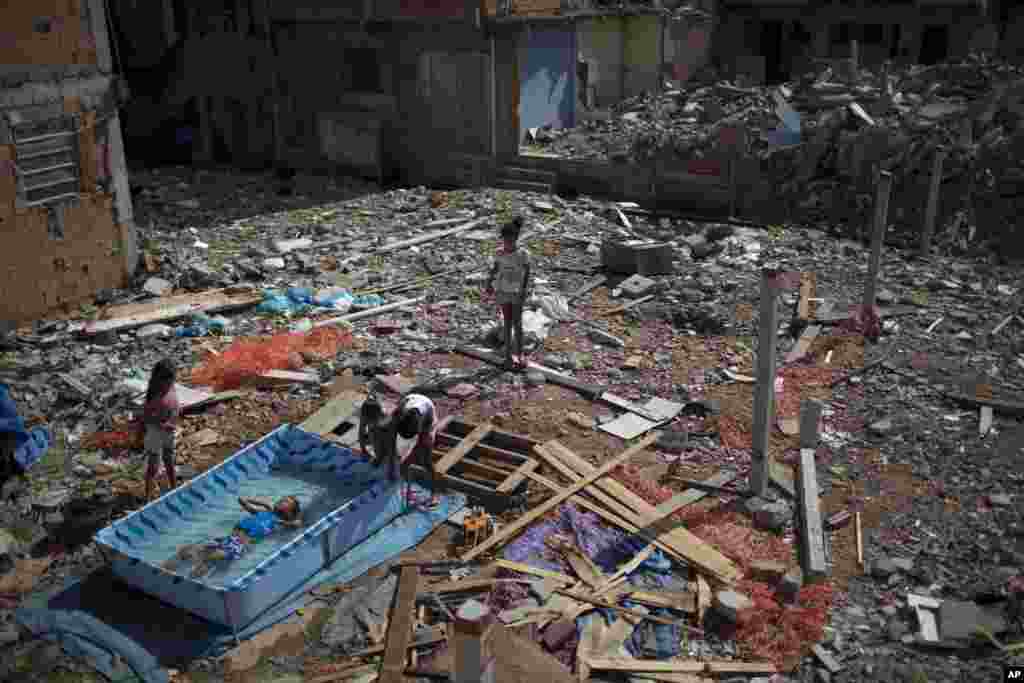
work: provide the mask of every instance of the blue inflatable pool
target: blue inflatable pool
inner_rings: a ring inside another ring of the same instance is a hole
[[[194,480],[96,533],[95,539],[116,574],[123,581],[184,610],[237,631],[245,627],[314,574],[394,520],[403,511],[400,485],[386,480],[385,473],[351,451],[325,441],[292,425],[284,425]],[[304,525],[253,545],[246,555],[201,579],[190,578],[188,565],[171,572],[161,567],[181,546],[227,535],[245,514],[237,502],[240,496],[272,500],[292,494],[301,502]]]

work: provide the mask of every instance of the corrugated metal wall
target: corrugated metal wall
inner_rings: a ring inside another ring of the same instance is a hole
[[[542,28],[530,27],[523,34],[519,56],[521,93],[519,115],[521,132],[530,128],[550,125],[561,129],[575,126],[576,102],[576,35],[574,26],[570,24],[563,27]]]

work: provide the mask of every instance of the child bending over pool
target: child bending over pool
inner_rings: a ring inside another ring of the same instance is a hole
[[[229,562],[241,558],[246,552],[250,544],[264,539],[284,528],[298,528],[302,527],[300,504],[294,496],[288,496],[278,500],[272,505],[254,498],[239,498],[239,503],[243,509],[251,514],[239,521],[229,536],[214,539],[205,543],[187,545],[179,548],[174,557],[164,563],[163,568],[171,570],[184,560],[193,564],[192,578],[208,575],[214,562]]]

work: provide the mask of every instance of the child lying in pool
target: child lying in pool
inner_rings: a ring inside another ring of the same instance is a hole
[[[164,563],[163,567],[168,570],[175,568],[180,562],[187,561],[193,564],[192,578],[208,575],[212,569],[212,563],[238,560],[245,554],[250,544],[264,539],[283,528],[298,528],[302,527],[300,504],[294,496],[288,496],[278,500],[272,505],[254,498],[239,498],[239,503],[243,509],[251,514],[239,521],[229,536],[215,539],[205,543],[187,545],[179,548],[174,557]]]

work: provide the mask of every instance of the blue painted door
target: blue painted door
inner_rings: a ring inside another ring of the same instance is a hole
[[[569,128],[575,126],[576,94],[576,39],[574,25],[565,27],[545,28],[532,27],[524,32],[521,44],[520,63],[520,104],[519,108],[520,136],[524,135],[527,129],[550,125],[557,128]]]

